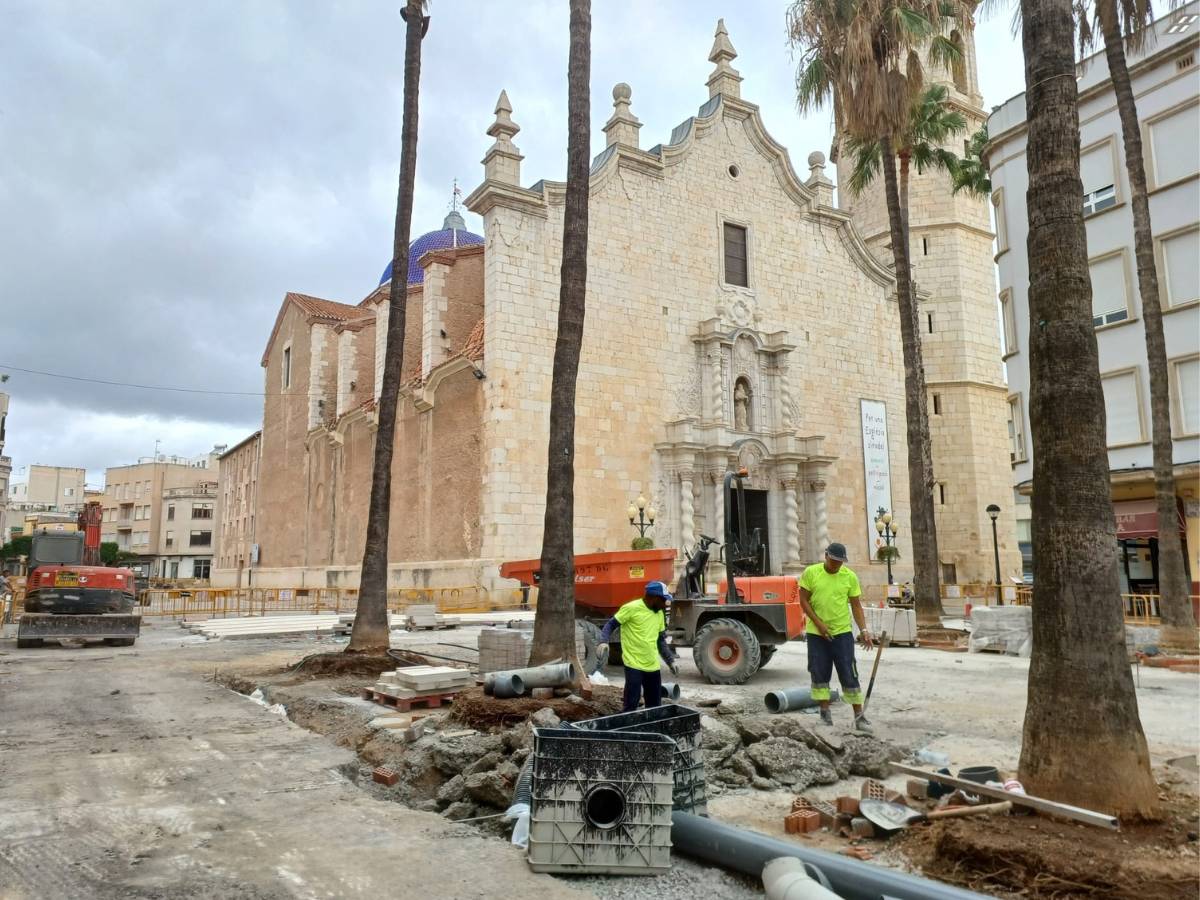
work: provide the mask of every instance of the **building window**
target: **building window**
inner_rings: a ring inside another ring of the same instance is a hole
[[[727,284],[744,287],[748,287],[748,248],[747,231],[745,227],[726,222],[723,227],[724,263],[724,280]]]
[[[1193,436],[1200,433],[1200,356],[1194,356],[1189,358],[1172,361],[1172,373],[1174,401],[1173,417],[1175,421],[1175,437]]]
[[[952,67],[952,76],[956,90],[964,94],[968,93],[967,70],[967,54],[962,36],[958,29],[953,29],[950,35],[950,42],[958,49],[960,63]]]
[[[1200,300],[1200,228],[1193,226],[1185,230],[1166,235],[1159,239],[1157,246],[1160,276],[1160,290],[1163,308],[1174,308],[1186,305]]]
[[[166,531],[165,536],[165,546],[168,548],[172,548],[174,545],[174,531]]]
[[[1010,443],[1010,462],[1014,463],[1026,461],[1027,457],[1024,430],[1023,406],[1020,394],[1009,396],[1008,401],[1009,410],[1008,417],[1008,431]]]
[[[1194,99],[1189,105],[1166,113],[1149,121],[1147,125],[1152,162],[1152,187],[1163,186],[1196,174],[1200,168],[1195,151],[1196,134],[1200,134],[1200,105]]]
[[[922,238],[922,245],[923,255],[928,256],[930,249],[930,240],[927,236]]]
[[[73,487],[68,487],[64,489],[64,496],[70,497],[74,496],[75,490]]]
[[[933,415],[941,415],[942,413],[941,395],[938,393],[933,393],[932,397]]]
[[[209,503],[194,503],[192,506],[192,519],[213,519],[213,504]]]
[[[1116,447],[1145,443],[1145,434],[1137,369],[1130,369],[1101,375],[1105,404],[1108,447]]]
[[[937,485],[938,496],[940,505],[946,505],[946,487],[945,483],[939,483]]]
[[[200,546],[211,546],[211,531],[192,530],[190,533],[189,546],[193,547]]]
[[[284,389],[290,388],[291,370],[291,345],[284,347],[283,354],[283,365],[282,369],[283,385]]]
[[[1006,358],[1018,352],[1015,306],[1011,289],[1005,289],[999,296],[1001,308],[1003,335],[1003,352],[1002,357]]]
[[[1080,175],[1083,186],[1083,211],[1085,216],[1110,208],[1117,205],[1116,178],[1114,174],[1116,165],[1115,144],[1111,137],[1080,152]]]
[[[1090,261],[1089,265],[1093,295],[1093,320],[1094,328],[1129,320],[1131,316],[1125,257],[1124,250]]]
[[[168,505],[167,510],[167,521],[173,521],[175,517],[175,509],[174,505]]]
[[[1003,188],[994,191],[991,198],[993,207],[995,223],[997,247],[997,256],[1009,250]]]
[[[193,579],[208,580],[210,577],[211,559],[195,559],[193,562]]]
[[[1116,205],[1116,195],[1114,186],[1110,185],[1084,195],[1083,202],[1083,212],[1085,216],[1098,212]]]
[[[927,327],[930,334],[934,333],[934,328],[933,317],[932,313],[927,313]]]

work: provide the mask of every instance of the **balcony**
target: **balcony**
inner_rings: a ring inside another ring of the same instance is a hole
[[[214,482],[206,482],[192,486],[168,489],[164,491],[163,495],[165,499],[170,499],[196,497],[216,497],[218,493],[218,484]]]

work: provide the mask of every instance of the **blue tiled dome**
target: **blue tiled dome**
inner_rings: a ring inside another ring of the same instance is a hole
[[[427,233],[412,241],[410,245],[407,284],[422,284],[424,272],[418,261],[424,254],[432,250],[483,244],[484,238],[466,230],[465,223],[461,215],[455,210],[447,215],[441,230]],[[390,281],[392,276],[392,261],[390,260],[381,277],[379,284],[384,284]]]

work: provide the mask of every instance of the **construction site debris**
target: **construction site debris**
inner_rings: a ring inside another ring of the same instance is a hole
[[[1116,830],[1120,827],[1119,820],[1114,816],[1016,792],[980,784],[940,773],[928,771],[894,762],[891,767],[897,772],[920,777],[974,793],[1003,800],[1008,800],[1015,804],[1031,808],[1047,814],[1098,827]]]
[[[374,782],[388,786],[395,785],[399,779],[399,773],[389,767],[379,766],[374,769],[372,775]]]

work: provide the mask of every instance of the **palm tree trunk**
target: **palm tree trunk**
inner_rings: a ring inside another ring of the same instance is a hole
[[[389,290],[389,310],[381,390],[378,402],[378,425],[375,437],[374,458],[365,543],[356,616],[347,652],[382,654],[389,648],[387,609],[387,578],[392,464],[397,409],[403,363],[409,247],[417,154],[418,108],[422,38],[428,23],[422,16],[422,2],[409,0],[403,12],[406,28],[401,162],[395,223],[392,274]]]
[[[905,408],[907,427],[908,464],[910,505],[910,533],[913,545],[914,574],[917,619],[922,624],[939,624],[942,611],[939,584],[939,564],[933,496],[934,483],[929,426],[927,391],[921,351],[919,314],[911,273],[910,251],[898,185],[896,158],[889,139],[882,140],[882,164],[896,277],[905,375]]]
[[[1104,37],[1106,54],[1121,123],[1130,188],[1139,292],[1141,299],[1149,372],[1155,489],[1158,521],[1158,550],[1160,610],[1164,630],[1162,643],[1180,645],[1197,652],[1196,623],[1192,607],[1179,526],[1173,467],[1173,445],[1171,433],[1169,379],[1144,162],[1138,117],[1124,50],[1124,45],[1114,0],[1102,0],[1097,4]]]
[[[901,151],[898,155],[899,163],[899,188],[900,206],[904,239],[911,255],[911,244],[909,224],[909,190],[911,154]]]
[[[1028,117],[1028,235],[1030,331],[1030,413],[1034,463],[1032,509],[1034,551],[1033,640],[1019,777],[1031,793],[1120,815],[1153,816],[1158,797],[1138,712],[1130,666],[1126,657],[1122,606],[1119,595],[1115,522],[1110,496],[1104,401],[1099,376],[1097,344],[1093,325],[1079,164],[1079,128],[1073,45],[1072,0],[1021,0]]]
[[[551,391],[546,504],[539,588],[531,664],[575,656],[573,527],[576,382],[582,345],[585,312],[587,269],[590,130],[590,0],[570,0],[570,43],[568,67],[568,155],[558,318]]]

